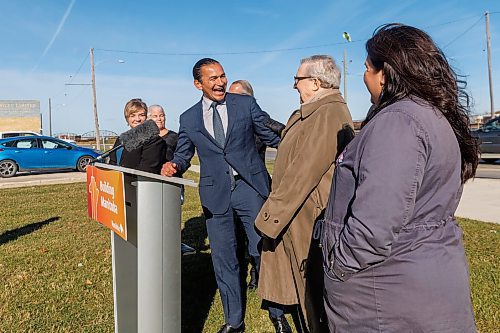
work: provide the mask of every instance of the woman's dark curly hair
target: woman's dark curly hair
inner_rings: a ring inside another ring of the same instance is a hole
[[[379,27],[371,38],[367,41],[366,46],[368,57],[376,70],[384,70],[385,82],[378,103],[368,114],[364,124],[371,120],[380,110],[395,102],[407,97],[417,97],[429,103],[441,112],[448,121],[453,129],[461,151],[461,173],[462,183],[475,176],[479,155],[477,140],[471,134],[469,128],[469,118],[470,98],[466,91],[466,81],[460,79],[451,67],[442,51],[438,48],[428,34],[416,28],[396,23],[391,23]]]

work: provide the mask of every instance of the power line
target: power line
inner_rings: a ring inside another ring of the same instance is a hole
[[[432,28],[441,26],[450,24],[467,20],[478,17],[478,16],[479,15],[473,15],[462,18],[438,24],[427,26],[422,28],[425,29]],[[482,13],[479,17],[482,17],[483,15]]]
[[[71,83],[74,79],[79,73],[87,59],[88,59],[90,51],[89,53],[88,51],[85,57],[82,61],[76,72],[71,76],[70,77],[70,81],[67,83]]]
[[[88,91],[88,87],[82,87],[78,93],[72,95],[72,99],[68,102],[65,103],[65,107],[68,108],[68,107],[73,105],[77,100],[81,98],[82,94],[86,91]]]
[[[192,52],[194,53],[186,52],[147,52],[130,50],[108,49],[101,49],[97,48],[94,50],[98,51],[131,54],[149,55],[168,56],[205,56],[210,55],[214,56],[227,55],[261,54],[268,53],[272,53],[292,51],[317,48],[328,47],[338,45],[345,45],[345,42],[335,42],[333,43],[322,44],[300,47],[276,49],[260,50],[254,50],[231,52],[206,52],[200,53]],[[466,17],[430,26],[424,27],[424,29],[432,28],[446,25],[471,19],[479,16],[475,15],[472,15]],[[363,42],[369,39],[370,37],[367,38],[354,40],[351,43]],[[449,45],[455,41],[455,39],[448,44]],[[479,21],[482,17],[482,16],[481,14]],[[476,22],[473,26],[478,23]],[[459,35],[456,39],[460,37]]]
[[[71,76],[70,77],[69,83],[71,83],[73,80],[78,74],[82,68],[89,55],[89,53],[87,53],[85,57],[74,74]],[[56,94],[52,94],[51,96],[53,99],[59,97],[64,94],[64,97],[66,97],[66,85],[64,88],[57,93]],[[56,107],[52,109],[57,109],[57,104]]]
[[[345,42],[335,42],[331,43],[320,44],[300,47],[262,50],[253,50],[230,52],[215,52],[209,53],[205,52],[201,53],[193,52],[147,52],[130,50],[110,49],[105,49],[95,48],[96,51],[119,53],[146,55],[169,56],[204,56],[211,55],[215,56],[226,55],[262,54],[269,53],[286,52],[310,49],[328,47],[338,45],[345,45]],[[469,16],[441,23],[424,27],[423,29],[433,28],[460,22],[474,18],[479,16],[476,15]],[[481,14],[476,22],[444,46],[443,50],[455,42],[479,23],[484,16]],[[71,77],[68,83],[71,84],[76,76],[78,75],[89,57],[89,52],[87,52],[84,58],[75,72]],[[364,42],[371,37],[360,39],[351,41],[351,43],[355,43]],[[490,14],[498,14],[500,11],[490,12]],[[57,96],[61,93],[54,95]]]
[[[481,16],[478,20],[473,23],[475,24],[473,24],[463,32],[460,34],[455,38],[444,46],[443,49],[447,49],[446,48],[457,40],[469,31],[480,22],[483,18],[483,16]]]
[[[345,44],[345,42],[334,42],[336,43],[331,43],[300,47],[276,49],[262,50],[239,51],[237,52],[214,52],[194,53],[180,52],[176,53],[158,52],[147,52],[127,50],[107,49],[102,49],[96,48],[95,51],[111,52],[120,53],[135,54],[150,55],[173,56],[194,56],[217,55],[233,55],[252,54],[269,53],[291,51],[316,48],[326,47]],[[358,40],[351,41],[351,43],[361,42],[367,39],[360,39]]]

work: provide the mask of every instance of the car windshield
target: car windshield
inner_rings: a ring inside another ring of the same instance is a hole
[[[500,120],[494,120],[494,121],[487,123],[484,127],[484,129],[489,130],[500,130]]]

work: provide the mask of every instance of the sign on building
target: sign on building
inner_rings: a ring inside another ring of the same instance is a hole
[[[40,100],[0,100],[0,131],[12,131],[23,130],[39,132],[41,131],[41,127]]]

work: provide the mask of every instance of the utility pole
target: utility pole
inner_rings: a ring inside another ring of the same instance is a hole
[[[347,77],[346,75],[347,71],[347,67],[346,63],[347,59],[346,52],[346,48],[344,48],[344,52],[343,67],[343,76],[344,80],[343,81],[344,99],[347,103]]]
[[[94,50],[92,47],[90,50],[91,73],[92,95],[93,93],[93,108],[95,124],[95,129],[96,149],[100,151],[100,139],[99,126],[97,110],[96,88],[95,87],[95,75],[94,54]]]
[[[490,103],[491,118],[493,119],[495,116],[494,104],[493,85],[492,75],[491,62],[490,40],[489,19],[489,13],[487,10],[485,13],[486,30],[487,50],[488,71],[489,79]]]
[[[346,102],[347,102],[347,56],[346,47],[344,48],[343,63],[343,78],[344,92],[343,97]],[[349,33],[347,32],[343,32],[342,36],[348,43],[351,42],[351,37]]]
[[[52,121],[51,112],[51,99],[50,97],[48,103],[49,109],[48,107],[49,115],[49,136],[52,136],[52,126],[51,119]]]
[[[91,83],[67,83],[64,85],[71,86],[92,86],[93,104],[93,109],[95,124],[95,129],[96,149],[99,150],[101,149],[101,140],[99,126],[97,108],[96,88],[95,85],[95,69],[94,54],[94,50],[95,49],[91,48],[89,53],[90,53],[91,77]],[[125,63],[125,60],[117,59],[119,64]],[[103,148],[105,148],[104,142],[103,143]],[[104,141],[104,137],[103,140]]]

